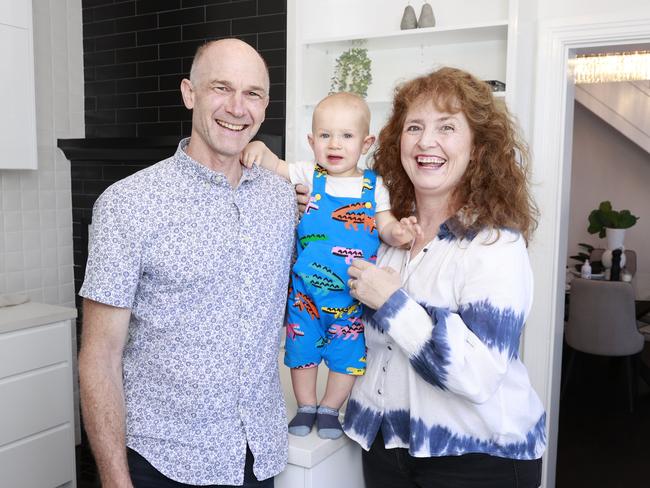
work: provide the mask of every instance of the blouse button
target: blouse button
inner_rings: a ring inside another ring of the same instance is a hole
[[[387,345],[387,349],[390,350],[392,350],[392,347],[389,345]]]

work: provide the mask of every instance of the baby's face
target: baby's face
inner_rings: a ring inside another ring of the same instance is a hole
[[[308,136],[309,142],[312,148],[316,162],[327,170],[328,174],[336,176],[355,176],[361,174],[357,166],[360,156],[367,153],[374,139],[368,135],[368,128],[367,123],[357,109],[340,103],[325,103],[318,107],[313,116],[312,127],[313,133]]]

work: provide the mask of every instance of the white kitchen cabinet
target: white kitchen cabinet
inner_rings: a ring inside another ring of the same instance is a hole
[[[35,104],[35,87],[32,16],[32,2],[24,0],[0,0],[0,108],[0,148],[0,169],[37,169],[37,150]]]
[[[436,27],[400,31],[400,22],[403,10],[407,3],[390,0],[331,0],[324,2],[317,0],[289,0],[287,19],[287,70],[286,157],[288,161],[311,159],[312,155],[306,137],[311,128],[311,116],[315,104],[329,92],[337,56],[360,41],[371,59],[372,81],[366,98],[372,111],[371,133],[377,135],[389,115],[393,90],[398,83],[428,72],[440,66],[452,66],[464,69],[485,80],[497,80],[506,84],[506,91],[496,94],[508,100],[513,99],[514,45],[517,10],[517,0],[466,0],[462,2],[431,2],[436,19]],[[421,4],[414,3],[417,15]]]
[[[22,305],[0,308],[0,487],[37,488],[76,487],[75,463],[73,381],[72,319],[76,318],[76,310],[44,304],[28,303]]]

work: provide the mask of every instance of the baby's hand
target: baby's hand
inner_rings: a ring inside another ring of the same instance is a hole
[[[263,142],[259,141],[252,141],[246,146],[242,152],[241,160],[241,164],[248,168],[252,167],[254,164],[261,165],[266,155],[269,150]]]
[[[391,230],[393,239],[401,244],[398,245],[405,245],[411,243],[417,236],[422,234],[421,226],[417,222],[417,218],[413,216],[403,218],[393,226]]]

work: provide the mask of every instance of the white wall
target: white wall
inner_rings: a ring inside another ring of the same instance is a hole
[[[650,274],[650,255],[648,244],[650,238],[650,155],[579,103],[575,103],[574,119],[571,199],[568,250],[569,255],[577,253],[579,242],[585,242],[598,247],[606,247],[606,239],[600,239],[597,234],[591,235],[587,231],[589,213],[603,200],[610,200],[615,210],[628,209],[640,218],[636,225],[626,231],[625,248],[637,250],[637,289],[639,297],[650,298],[650,285],[646,282]]]
[[[38,156],[38,170],[0,170],[0,294],[7,293],[27,292],[32,300],[55,304],[74,306],[70,164],[56,145],[57,138],[84,138],[82,33],[81,0],[33,0]]]

